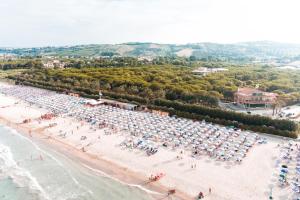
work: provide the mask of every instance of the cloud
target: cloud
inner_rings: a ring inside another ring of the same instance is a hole
[[[165,43],[182,43],[208,41],[215,42],[233,42],[255,40],[274,40],[300,43],[300,29],[297,25],[300,14],[297,10],[300,4],[297,0],[225,0],[124,0],[10,0],[6,0],[0,4],[0,30],[0,46],[30,46],[63,45],[95,43],[119,43],[131,41],[145,41]]]

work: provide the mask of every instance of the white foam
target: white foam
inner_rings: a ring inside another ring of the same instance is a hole
[[[12,179],[19,187],[27,187],[31,192],[36,191],[40,197],[41,199],[50,200],[50,199],[46,193],[38,182],[35,177],[32,176],[30,172],[25,169],[18,166],[16,161],[14,160],[13,155],[9,147],[6,146],[2,144],[0,144],[0,160],[3,164],[0,167],[1,178],[2,177],[8,177]]]
[[[42,149],[35,143],[31,140],[25,136],[24,136],[14,129],[10,127],[6,126],[3,127],[8,130],[15,135],[28,142],[35,147],[35,149],[39,151],[45,155],[46,155],[56,162],[58,165],[64,169],[73,181],[78,187],[82,189],[88,193],[92,195],[93,193],[93,192],[79,183],[79,182],[66,167],[64,167],[63,163],[56,158],[51,154],[46,151],[45,151]],[[60,199],[63,200],[65,199]]]
[[[39,151],[44,154],[48,156],[53,160],[60,166],[64,168],[70,177],[74,182],[77,186],[83,189],[88,192],[88,193],[93,194],[93,192],[80,184],[78,180],[74,177],[73,177],[71,173],[68,169],[64,167],[63,163],[56,158],[51,154],[43,150],[35,143],[31,140],[25,136],[24,136],[12,128],[7,126],[3,126],[4,128],[8,130],[13,134],[30,143]],[[81,165],[84,166],[84,167],[103,176],[113,180],[123,185],[135,188],[137,188],[147,193],[152,194],[159,195],[163,195],[163,194],[148,189],[140,185],[126,183],[114,177],[109,175],[104,172],[90,167],[84,164]],[[54,151],[57,153],[59,152]]]
[[[84,167],[92,171],[102,175],[103,176],[113,180],[127,186],[134,187],[135,187],[141,190],[150,194],[153,194],[162,195],[161,193],[150,190],[140,185],[134,184],[132,184],[126,183],[112,176],[111,176],[100,170],[98,170],[84,164],[82,164]]]

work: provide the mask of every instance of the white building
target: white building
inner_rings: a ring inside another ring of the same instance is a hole
[[[47,60],[49,61],[44,61],[43,64],[44,68],[63,68],[65,67],[65,63],[64,63],[59,60]]]
[[[198,68],[196,70],[192,71],[193,74],[198,75],[205,76],[211,73],[215,73],[219,72],[228,71],[228,69],[222,68],[211,68],[202,67]]]

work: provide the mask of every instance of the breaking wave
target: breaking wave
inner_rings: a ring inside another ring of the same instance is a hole
[[[29,193],[36,197],[36,199],[43,200],[50,200],[50,199],[38,182],[35,177],[32,176],[30,172],[25,169],[20,167],[17,162],[17,161],[14,160],[13,155],[10,148],[2,144],[0,144],[0,179],[11,179],[14,184],[18,187],[24,188],[29,191],[27,192]]]

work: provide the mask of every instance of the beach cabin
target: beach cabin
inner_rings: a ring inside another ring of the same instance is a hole
[[[95,107],[100,105],[104,103],[103,101],[99,101],[92,99],[93,100],[88,100],[85,102],[85,106],[86,105],[90,107]]]
[[[105,105],[109,105],[115,107],[116,107],[127,110],[136,110],[138,106],[134,104],[121,102],[113,100],[106,99],[102,99],[102,101],[103,101]]]
[[[158,110],[152,110],[151,112],[153,113],[164,117],[169,116],[169,113],[167,112],[162,111]]]

